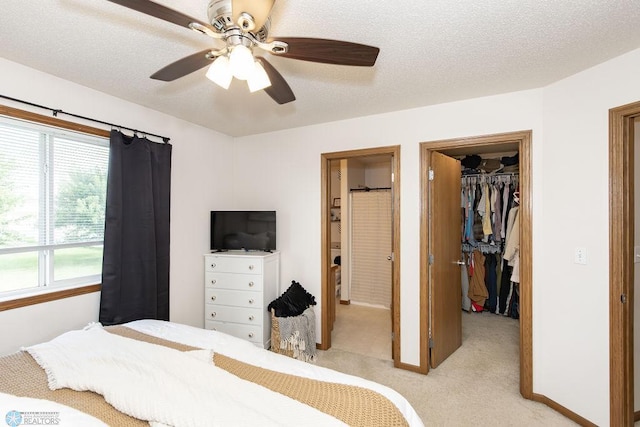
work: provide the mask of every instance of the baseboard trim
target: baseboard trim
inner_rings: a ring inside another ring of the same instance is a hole
[[[421,366],[412,365],[396,361],[394,363],[394,367],[396,368],[405,370],[422,374],[428,374],[426,373],[428,372],[421,368]]]
[[[581,425],[587,427],[597,427],[597,425],[593,423],[556,402],[549,398],[541,394],[533,393],[532,400],[546,405],[558,412],[564,416]]]
[[[634,412],[634,422],[639,421],[640,421],[640,411],[636,412]]]

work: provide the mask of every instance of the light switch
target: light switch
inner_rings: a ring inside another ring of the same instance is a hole
[[[574,263],[579,264],[583,264],[583,265],[587,264],[587,253],[586,248],[582,247],[576,247],[575,250],[575,256]]]

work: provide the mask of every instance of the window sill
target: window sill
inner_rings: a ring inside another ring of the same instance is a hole
[[[37,304],[58,300],[95,292],[99,292],[101,289],[101,284],[92,284],[94,285],[89,285],[53,291],[49,291],[27,296],[17,298],[5,301],[0,301],[0,311],[4,311]]]

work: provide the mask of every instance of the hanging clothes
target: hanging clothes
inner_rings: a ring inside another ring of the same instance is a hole
[[[512,275],[510,279],[511,281],[519,283],[519,238],[520,234],[519,229],[519,208],[516,206],[509,211],[509,220],[507,240],[504,252],[504,257],[512,268]]]
[[[507,222],[507,232],[506,243],[504,253],[504,262],[509,269],[508,275],[509,285],[509,289],[505,296],[504,305],[500,304],[500,312],[505,315],[515,319],[519,318],[519,239],[520,235],[519,218],[519,207],[516,205],[510,209]],[[514,191],[514,203],[517,203],[517,196]]]
[[[462,309],[468,312],[471,311],[471,300],[468,295],[469,293],[469,271],[467,267],[467,261],[468,257],[464,253],[462,259],[464,264],[461,269],[461,275],[462,297]]]
[[[500,185],[492,185],[492,193],[493,219],[493,226],[492,233],[496,242],[501,242],[502,240],[502,202],[502,196],[501,192]]]
[[[470,278],[468,296],[472,302],[476,303],[477,306],[484,307],[485,302],[488,297],[488,292],[485,283],[485,256],[479,251],[475,250],[472,254],[472,271]]]
[[[512,283],[510,279],[512,274],[512,267],[508,265],[508,261],[503,258],[502,267],[501,282],[500,287],[498,303],[497,313],[501,314],[505,314],[507,311],[507,304],[509,300],[510,295],[512,292]]]
[[[506,239],[507,221],[507,214],[510,203],[512,198],[509,185],[505,184],[503,188],[503,199],[502,214],[501,235],[502,239]]]
[[[492,313],[502,314],[518,319],[519,273],[519,219],[517,174],[474,174],[468,171],[463,176],[461,191],[461,207],[463,215],[462,228],[463,241],[462,246],[463,256],[467,255],[469,269],[463,268],[462,285],[462,299],[463,309],[480,312],[486,310]]]
[[[486,309],[493,313],[496,313],[497,301],[498,297],[497,292],[497,273],[498,255],[489,253],[485,257],[485,285],[487,289],[487,299],[484,305]]]

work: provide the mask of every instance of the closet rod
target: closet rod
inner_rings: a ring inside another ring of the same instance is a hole
[[[2,98],[17,102],[35,107],[51,111],[54,117],[57,117],[58,114],[64,114],[73,117],[109,126],[113,128],[123,129],[131,131],[136,135],[139,133],[145,136],[151,136],[159,138],[165,143],[169,142],[171,138],[147,132],[142,131],[124,126],[111,123],[87,117],[71,113],[69,113],[59,109],[55,109],[26,101],[20,99],[14,98],[0,94],[0,98]]]
[[[366,187],[362,188],[356,188],[350,189],[350,192],[358,192],[365,191],[363,192],[376,191],[391,190],[391,187],[381,187],[373,188]]]
[[[512,176],[519,175],[519,172],[501,172],[497,173],[475,173],[461,174],[462,178],[467,177],[478,177],[482,176],[486,177],[501,176]]]
[[[483,253],[498,253],[503,251],[502,243],[494,243],[494,244],[482,242],[476,242],[473,244],[466,242],[462,242],[462,252],[471,252],[475,250],[479,250]]]

